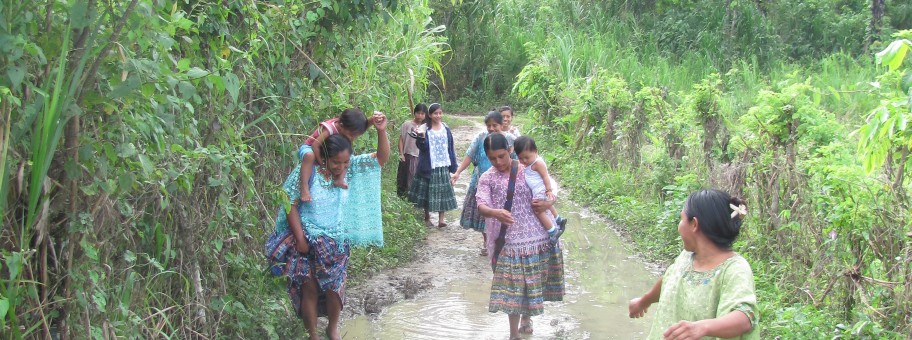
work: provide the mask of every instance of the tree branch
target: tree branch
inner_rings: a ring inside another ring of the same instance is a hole
[[[85,80],[83,81],[78,93],[75,97],[77,103],[81,101],[84,91],[94,80],[98,68],[105,56],[110,50],[114,42],[118,39],[120,34],[126,23],[127,19],[135,7],[139,0],[132,0],[125,10],[114,29],[108,41],[96,57],[86,76]]]

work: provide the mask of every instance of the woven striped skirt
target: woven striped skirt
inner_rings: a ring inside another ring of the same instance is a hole
[[[480,213],[477,206],[476,194],[477,192],[477,178],[475,178],[473,173],[473,178],[468,189],[464,200],[462,214],[461,212],[460,224],[463,228],[468,229],[470,228],[481,232],[485,232],[485,218]]]
[[[340,249],[335,240],[326,236],[321,236],[313,240],[309,240],[310,250],[306,255],[295,251],[294,254],[300,256],[296,261],[292,261],[297,268],[288,268],[288,278],[287,291],[291,300],[296,313],[299,317],[303,317],[302,310],[302,296],[304,289],[303,285],[306,280],[313,276],[318,286],[318,302],[317,306],[318,316],[327,316],[326,301],[328,297],[327,293],[331,291],[338,295],[340,300],[340,305],[344,306],[345,298],[345,286],[350,249],[346,242]]]
[[[431,212],[437,212],[453,210],[457,208],[457,204],[453,187],[450,183],[450,175],[447,167],[439,167],[433,169],[429,178],[422,177],[416,175],[413,180],[409,196],[409,201],[415,204],[418,208],[422,208]]]
[[[543,314],[545,301],[562,301],[564,293],[563,259],[560,247],[548,245],[539,246],[537,250],[525,254],[515,249],[504,248],[497,260],[495,267],[489,305],[489,312],[496,312],[501,311],[508,314],[519,314],[531,316]]]

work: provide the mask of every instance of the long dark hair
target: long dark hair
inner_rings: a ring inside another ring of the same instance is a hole
[[[428,112],[428,108],[425,104],[421,103],[418,103],[413,110],[413,115],[416,113],[420,112],[424,112],[426,115]]]
[[[487,136],[484,140],[483,147],[486,154],[490,155],[490,152],[496,150],[509,150],[509,144],[506,137],[500,133],[492,133]]]
[[[333,157],[344,151],[348,151],[351,155],[352,151],[352,144],[348,139],[341,135],[337,134],[338,135],[332,135],[326,138],[321,146],[321,155],[323,160],[327,160],[332,157]]]
[[[714,244],[723,249],[731,249],[732,245],[739,235],[744,216],[734,211],[731,206],[739,207],[743,205],[746,209],[746,203],[743,199],[732,196],[723,191],[712,189],[704,189],[692,193],[685,202],[684,212],[689,220],[697,218],[699,227],[702,233],[708,237]]]
[[[484,119],[485,124],[492,120],[498,124],[503,124],[503,116],[497,111],[491,111],[486,114],[486,115]]]

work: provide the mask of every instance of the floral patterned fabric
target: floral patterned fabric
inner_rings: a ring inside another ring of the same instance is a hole
[[[548,234],[541,226],[531,207],[531,191],[523,180],[523,169],[519,166],[515,186],[513,205],[511,211],[515,223],[507,227],[504,246],[495,263],[489,307],[490,312],[502,311],[509,314],[540,315],[544,310],[544,301],[561,301],[564,293],[563,260],[560,244],[552,245],[549,241]],[[493,208],[502,208],[506,200],[510,172],[502,173],[493,167],[480,176],[478,183],[476,197],[477,202]],[[498,220],[489,217],[485,222],[489,257],[494,255],[494,244],[502,226]]]
[[[753,276],[749,263],[742,257],[736,254],[711,270],[700,272],[693,268],[693,252],[683,251],[663,275],[660,299],[655,308],[656,313],[649,339],[661,339],[664,331],[674,324],[682,320],[695,321],[720,317],[735,311],[743,312],[750,320],[753,330],[735,339],[759,339],[757,306]]]
[[[431,168],[448,167],[450,166],[450,160],[448,152],[448,137],[446,129],[442,128],[438,130],[430,129],[430,128],[426,131],[429,138],[429,148],[431,164]]]

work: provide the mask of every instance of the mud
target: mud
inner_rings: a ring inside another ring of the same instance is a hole
[[[343,311],[343,318],[348,319],[358,315],[378,314],[383,308],[403,299],[410,299],[427,290],[440,287],[459,277],[458,271],[469,270],[479,272],[490,269],[478,265],[478,261],[469,261],[482,257],[477,255],[482,243],[482,237],[480,233],[470,230],[463,230],[459,225],[459,215],[461,211],[463,199],[471,177],[471,167],[463,172],[454,187],[459,209],[445,213],[446,228],[430,227],[425,243],[417,249],[416,257],[410,264],[380,273],[354,287],[349,287],[346,293],[346,305]],[[466,150],[474,137],[484,128],[480,117],[463,115],[447,115],[443,121],[462,120],[458,124],[452,123],[455,127],[451,129],[456,147],[457,162],[461,162]],[[475,249],[471,259],[458,254],[459,250]],[[437,226],[437,215],[432,213],[432,222]],[[457,263],[456,270],[450,269]]]
[[[430,228],[426,242],[418,249],[415,260],[407,265],[381,273],[348,290],[341,331],[345,339],[508,339],[507,317],[501,313],[489,313],[487,309],[491,280],[490,267],[486,257],[480,256],[482,238],[480,233],[458,227],[458,220],[471,172],[465,170],[454,188],[460,208],[446,214],[447,227],[439,229],[435,227]],[[646,336],[651,315],[643,319],[628,319],[626,301],[647,291],[656,280],[661,267],[645,262],[634,254],[627,238],[605,220],[572,203],[569,198],[561,198],[558,208],[560,214],[569,217],[568,231],[561,240],[564,245],[566,289],[565,301],[546,304],[544,315],[533,317],[535,333],[525,339],[623,339],[642,338]],[[472,124],[459,123],[453,131],[459,161],[471,140],[483,128],[480,117],[451,117],[447,118],[467,120]],[[432,221],[436,223],[436,215],[432,213]]]

